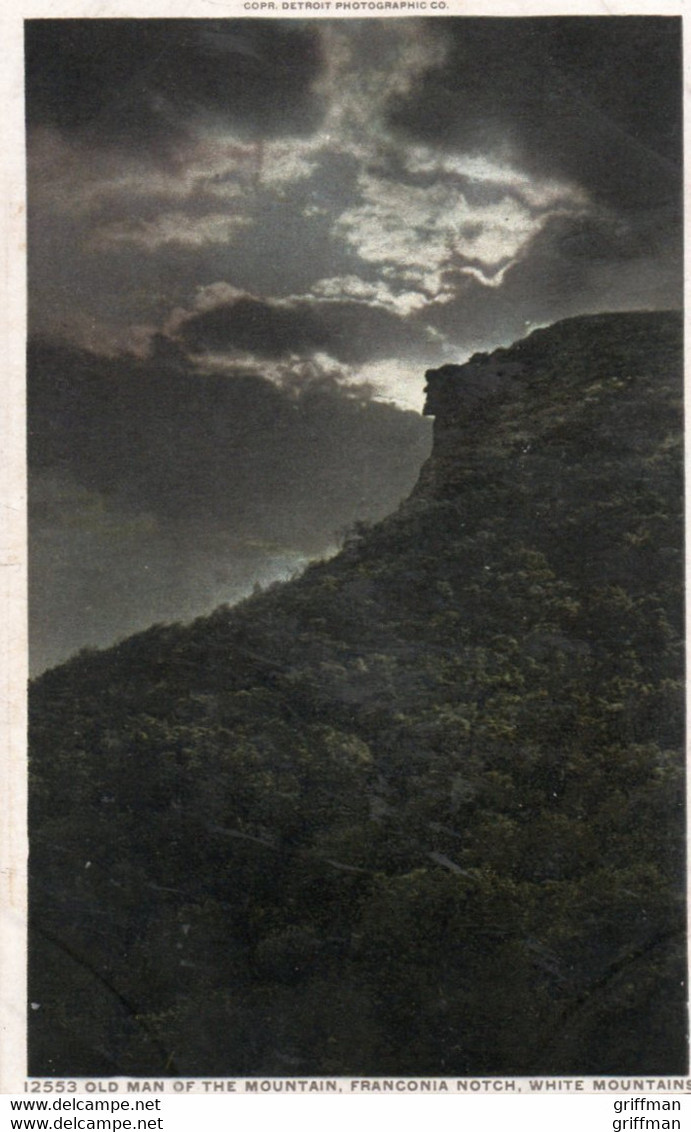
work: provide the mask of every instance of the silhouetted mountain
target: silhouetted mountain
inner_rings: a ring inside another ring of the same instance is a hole
[[[157,626],[105,652],[83,655],[36,680],[31,696],[32,843],[31,1074],[397,1075],[682,1073],[686,1072],[684,863],[681,321],[674,313],[631,313],[569,319],[489,356],[428,373],[428,411],[436,416],[434,450],[409,500],[384,522],[356,527],[338,557],[312,566],[298,579],[186,626]]]

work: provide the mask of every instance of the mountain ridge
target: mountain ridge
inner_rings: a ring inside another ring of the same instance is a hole
[[[669,311],[571,318],[463,366],[428,372],[428,412],[435,414],[433,450],[410,497],[393,515],[373,526],[357,525],[338,557],[309,567],[300,578],[183,627],[160,625],[101,653],[76,658],[36,680],[32,693],[32,998],[44,1005],[32,1021],[32,1073],[410,1074],[683,1072],[686,1064],[683,891],[683,603],[680,319]]]

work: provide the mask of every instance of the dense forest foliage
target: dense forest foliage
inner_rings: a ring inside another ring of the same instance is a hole
[[[429,374],[429,409],[436,414],[434,451],[412,496],[388,520],[354,528],[337,558],[312,565],[301,577],[184,627],[159,625],[106,651],[85,653],[36,680],[31,693],[31,1074],[378,1075],[682,1073],[686,1070],[684,861],[681,320],[670,312],[572,318],[464,367]]]

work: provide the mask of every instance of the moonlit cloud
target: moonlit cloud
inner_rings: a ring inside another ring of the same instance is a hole
[[[427,33],[424,25],[411,21],[334,21],[321,25],[325,67],[315,89],[325,104],[325,114],[318,136],[318,143],[330,145],[361,160],[368,160],[377,141],[388,141],[386,113],[391,102],[409,95],[426,70],[442,63],[446,55],[446,44]]]
[[[65,142],[43,127],[36,142],[38,179],[42,184],[46,214],[71,210],[88,229],[81,253],[107,253],[128,247],[152,255],[165,248],[231,250],[242,238],[248,254],[261,255],[267,216],[284,214],[288,225],[297,206],[305,222],[321,219],[326,223],[332,263],[359,262],[361,271],[314,277],[304,294],[322,300],[355,300],[407,316],[422,311],[427,304],[452,301],[462,288],[464,276],[496,289],[552,215],[568,213],[576,216],[587,208],[587,197],[579,188],[522,174],[501,156],[445,153],[395,138],[387,131],[387,111],[393,100],[409,96],[426,70],[443,65],[448,47],[421,26],[407,21],[365,27],[347,22],[325,25],[321,31],[324,67],[315,87],[325,103],[321,126],[307,137],[247,138],[221,128],[216,120],[198,128],[195,144],[188,144],[185,160],[140,172],[131,155],[121,168],[110,150],[85,156],[83,139]],[[351,178],[350,200],[320,188],[338,162],[348,161]],[[59,177],[51,186],[39,173],[52,167]]]
[[[318,280],[311,288],[309,294],[298,297],[302,299],[308,298],[336,302],[349,300],[390,310],[403,317],[425,309],[429,298],[419,291],[405,290],[394,291],[386,280],[380,278],[375,282],[367,281],[356,275],[349,275]]]
[[[407,281],[415,281],[421,294],[432,300],[448,299],[455,294],[454,276],[459,272],[472,274],[486,286],[499,286],[507,270],[525,253],[531,241],[555,214],[582,212],[584,204],[581,194],[560,192],[559,203],[539,210],[523,203],[519,197],[504,191],[499,198],[485,202],[479,199],[471,200],[462,185],[441,179],[425,186],[396,183],[371,175],[362,175],[358,185],[362,203],[344,212],[337,221],[336,230],[364,262],[381,266],[390,276],[398,274]],[[493,188],[501,187],[501,180],[491,182]],[[546,189],[542,195],[550,199]]]
[[[183,246],[198,247],[212,243],[228,245],[232,243],[237,232],[251,225],[251,218],[241,215],[235,216],[219,213],[206,214],[200,217],[191,217],[182,212],[162,213],[151,221],[127,221],[101,226],[92,238],[91,247],[96,250],[104,250],[110,245],[127,243],[148,251],[153,251],[166,244],[178,244]]]
[[[70,43],[64,64],[87,74],[85,103],[59,119],[50,83],[62,92],[63,77],[37,52],[45,96],[29,98],[34,276],[31,320],[42,330],[60,326],[83,342],[128,343],[140,351],[147,333],[176,333],[181,320],[201,311],[199,295],[214,287],[253,296],[278,318],[290,307],[310,329],[285,356],[306,360],[322,349],[350,365],[351,310],[364,312],[358,357],[378,364],[390,349],[378,312],[395,318],[406,361],[438,362],[438,331],[453,350],[454,337],[441,309],[474,311],[484,301],[505,324],[509,338],[524,322],[511,315],[507,289],[518,268],[568,223],[575,230],[597,223],[614,269],[579,277],[581,309],[602,301],[603,279],[615,281],[623,247],[639,240],[649,261],[638,278],[666,279],[670,296],[676,284],[653,263],[661,242],[642,233],[641,212],[616,211],[610,192],[596,200],[607,120],[590,108],[596,149],[590,155],[582,138],[588,122],[576,115],[578,89],[568,101],[558,83],[553,103],[562,133],[544,110],[545,75],[550,76],[551,20],[521,34],[525,22],[498,21],[322,20],[283,28],[271,21],[177,23],[146,26],[140,43],[135,22],[128,29],[93,24]],[[119,67],[127,71],[132,101],[141,81],[133,66],[147,42],[168,54],[153,69],[142,97],[146,114],[131,133],[123,132],[123,114],[135,114],[135,102],[113,101]],[[73,58],[75,50],[90,50],[100,37],[111,37],[113,53],[101,85],[90,61]],[[607,27],[612,89],[629,79],[616,71],[616,38]],[[619,159],[610,181],[621,184],[621,130],[612,129],[608,144]],[[638,140],[632,152],[638,186],[645,184],[645,148]],[[569,240],[550,264],[573,279]],[[516,50],[496,60],[491,49],[517,28]],[[473,336],[461,312],[455,350],[461,357]],[[583,171],[568,159],[568,131],[577,138]],[[623,59],[635,58],[626,36],[632,23],[619,24]],[[549,145],[528,129],[534,118]],[[586,50],[597,53],[597,25]],[[117,56],[120,39],[135,56]],[[335,321],[340,310],[347,319],[340,334]],[[553,154],[564,155],[562,170],[555,169]],[[145,126],[156,145],[143,145]],[[614,281],[609,306],[618,305]]]
[[[425,370],[509,343],[536,326],[581,313],[678,305],[681,297],[681,118],[680,21],[668,18],[526,18],[35,20],[26,24],[31,437],[34,666],[57,660],[81,644],[105,643],[157,619],[193,616],[334,549],[336,528],[392,510],[413,484],[429,447],[430,421],[421,418]]]

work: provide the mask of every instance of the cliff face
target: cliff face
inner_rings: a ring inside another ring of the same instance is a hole
[[[614,459],[647,459],[664,436],[679,437],[681,418],[679,371],[681,317],[674,312],[639,312],[573,318],[535,332],[522,341],[488,355],[477,355],[464,365],[426,371],[427,414],[435,417],[434,450],[423,482],[428,493],[449,495],[455,483],[463,484],[466,466],[502,456],[510,465],[512,478],[528,475],[537,461],[541,471],[549,458],[562,462],[562,480],[570,479],[574,467],[585,460],[611,467]]]
[[[669,503],[682,500],[682,408],[680,378],[681,321],[675,312],[644,312],[600,315],[570,319],[534,333],[509,348],[474,357],[468,364],[427,371],[427,413],[435,416],[433,455],[423,470],[414,497],[472,502],[490,478],[504,509],[505,530],[521,531],[569,576],[589,585],[620,582],[639,594],[664,583],[670,569],[679,578],[679,511],[671,527]]]
[[[32,1073],[347,1074],[677,1073],[686,1071],[684,928],[682,514],[680,318],[673,314],[644,312],[568,320],[487,357],[428,373],[428,412],[436,417],[434,450],[410,499],[388,520],[355,533],[339,557],[310,567],[301,578],[187,626],[157,627],[106,652],[76,659],[39,679],[32,692],[32,1000],[42,1003],[32,1020]]]

